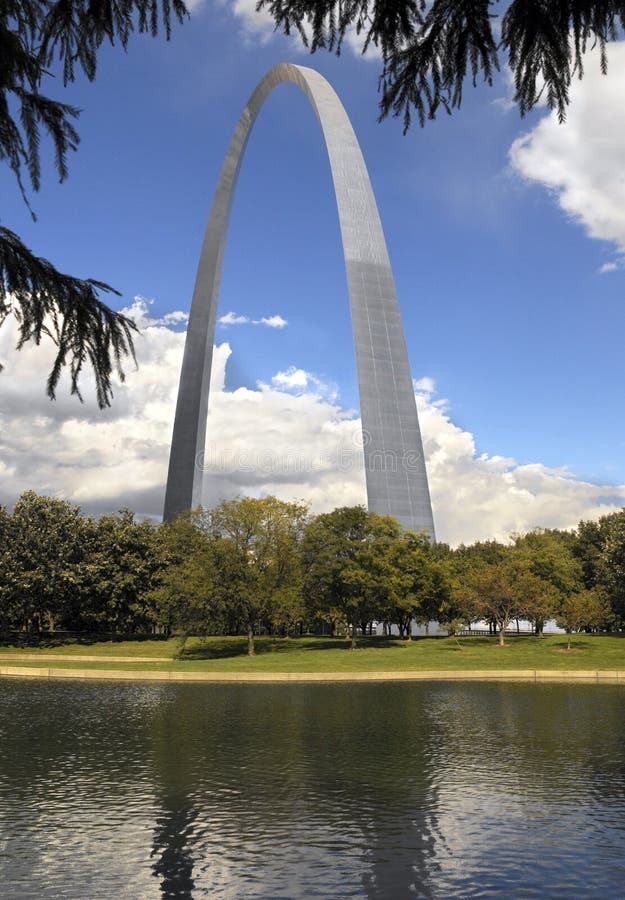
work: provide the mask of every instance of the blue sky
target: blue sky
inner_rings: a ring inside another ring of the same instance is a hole
[[[33,224],[7,169],[0,173],[4,224],[18,232],[31,248],[73,274],[102,278],[123,292],[118,307],[131,305],[135,296],[147,298],[152,319],[188,308],[200,244],[218,171],[234,125],[249,94],[269,67],[284,60],[315,67],[333,84],[353,123],[369,170],[390,249],[414,378],[432,380],[429,402],[445,399],[448,419],[474,438],[476,456],[512,458],[518,464],[568,469],[569,477],[608,487],[625,483],[622,358],[625,210],[601,210],[625,190],[616,160],[625,141],[616,122],[603,136],[607,156],[592,149],[611,97],[594,75],[578,89],[569,121],[557,135],[544,107],[522,121],[507,102],[509,87],[504,77],[493,89],[467,87],[462,109],[403,135],[400,121],[377,122],[377,61],[364,60],[347,48],[339,59],[327,53],[307,54],[296,41],[273,34],[249,13],[254,4],[204,2],[168,42],[139,35],[125,53],[116,47],[102,52],[96,82],[54,87],[54,94],[83,109],[79,124],[82,143],[70,162],[70,179],[61,186],[47,165],[42,192],[31,198],[39,220]],[[253,389],[292,367],[313,374],[342,409],[357,409],[358,399],[339,231],[327,160],[315,116],[296,87],[283,84],[269,97],[253,131],[239,180],[222,279],[221,315],[230,311],[254,319],[280,314],[288,323],[283,329],[241,324],[219,328],[217,342],[230,345],[225,389]],[[608,79],[615,95],[625,73],[621,46]],[[512,158],[509,151],[522,135],[530,136]]]

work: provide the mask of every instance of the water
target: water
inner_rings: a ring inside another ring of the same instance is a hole
[[[0,685],[0,895],[3,900],[30,898],[266,898],[563,898],[622,898],[625,894],[625,695],[623,686],[474,683],[295,685],[188,685],[1,680]]]

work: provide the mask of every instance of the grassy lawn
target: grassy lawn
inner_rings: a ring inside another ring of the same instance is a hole
[[[459,638],[421,638],[408,642],[378,637],[361,639],[359,650],[351,652],[347,640],[327,638],[282,638],[262,637],[256,639],[257,655],[251,659],[246,656],[246,637],[189,638],[183,645],[180,639],[67,644],[38,649],[0,646],[0,656],[14,655],[14,665],[65,668],[114,669],[164,671],[297,672],[356,672],[418,670],[556,669],[565,670],[625,669],[625,635],[604,636],[576,635],[572,643],[573,652],[566,652],[566,636],[552,635],[541,639],[527,636],[509,638],[504,648],[499,647],[495,638],[483,637]],[[82,656],[159,657],[163,662],[93,661],[80,660]],[[25,652],[43,656],[52,653],[75,656],[75,660],[21,660],[16,657]],[[3,659],[0,665],[11,665],[13,661]]]
[[[179,651],[182,640],[177,637],[166,639],[120,640],[115,641],[85,637],[72,639],[58,638],[52,635],[41,640],[36,645],[18,644],[0,644],[0,656],[31,654],[43,655],[102,656],[139,657],[157,657],[165,659],[175,658]]]

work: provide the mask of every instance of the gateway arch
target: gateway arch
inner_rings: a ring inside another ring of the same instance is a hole
[[[373,512],[395,516],[405,528],[418,531],[425,529],[434,540],[434,524],[412,380],[391,267],[377,207],[360,147],[346,112],[332,87],[318,72],[306,67],[284,63],[273,67],[257,85],[235,128],[218,180],[200,256],[187,331],[171,448],[164,511],[165,521],[201,504],[202,473],[201,461],[205,445],[209,389],[220,278],[232,200],[247,141],[258,112],[270,90],[284,82],[294,83],[305,93],[317,116],[328,152],[338,210],[346,271],[359,386],[368,508]]]

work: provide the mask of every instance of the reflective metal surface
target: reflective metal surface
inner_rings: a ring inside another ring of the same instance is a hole
[[[268,93],[281,82],[292,82],[302,89],[316,112],[327,148],[335,190],[344,251],[359,384],[368,504],[371,511],[395,516],[405,527],[417,531],[426,529],[434,539],[434,525],[413,386],[392,273],[375,199],[359,145],[343,106],[328,82],[315,70],[283,63],[271,69],[258,85],[243,112],[230,143],[218,181],[201,252],[188,327],[171,450],[164,514],[165,521],[201,504],[202,470],[199,464],[205,445],[208,399],[218,295],[227,229],[235,187],[246,144],[257,114]]]

